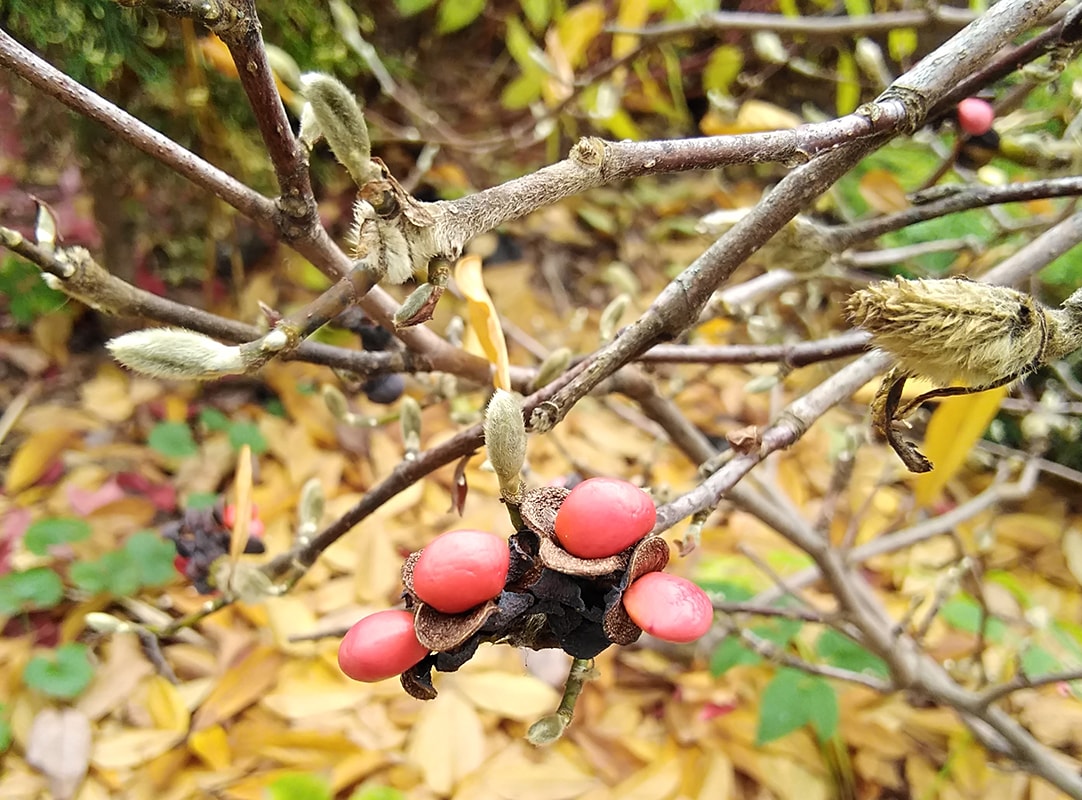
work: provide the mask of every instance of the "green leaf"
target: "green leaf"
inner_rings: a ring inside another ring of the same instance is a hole
[[[913,28],[904,27],[891,29],[888,33],[888,51],[892,59],[900,62],[912,55],[916,51],[918,44],[917,31]]]
[[[1026,648],[1021,655],[1021,665],[1026,675],[1031,679],[1061,669],[1060,661],[1054,655],[1044,648],[1037,645],[1033,645]]]
[[[93,677],[94,671],[88,657],[88,647],[80,643],[68,643],[56,648],[51,658],[46,656],[36,656],[27,663],[23,673],[23,681],[29,687],[49,696],[62,699],[71,699],[79,695],[87,686]]]
[[[548,24],[551,18],[552,10],[552,0],[520,0],[520,5],[525,16],[532,28],[536,31],[542,31]]]
[[[946,602],[940,611],[940,616],[951,626],[964,632],[975,634],[979,632],[983,621],[985,628],[985,635],[988,640],[997,643],[1002,641],[1006,630],[1004,623],[1000,620],[993,617],[984,618],[980,605],[970,597],[963,595]]]
[[[395,0],[395,5],[400,14],[406,17],[413,16],[425,10],[434,5],[435,0]]]
[[[858,106],[861,96],[860,74],[855,59],[850,52],[843,50],[839,52],[835,70],[837,75],[836,102],[837,115],[842,116],[853,112]]]
[[[142,585],[140,565],[125,552],[123,550],[106,553],[99,560],[106,576],[106,587],[109,592],[118,597],[124,597],[134,595]]]
[[[804,623],[800,620],[795,620],[778,617],[758,626],[753,627],[749,630],[759,637],[768,641],[780,648],[785,649],[802,628]]]
[[[791,669],[780,669],[764,690],[760,699],[760,717],[756,740],[757,745],[763,745],[780,738],[808,724],[812,724],[821,742],[833,736],[837,727],[839,715],[836,692],[824,679]]]
[[[52,546],[84,540],[91,534],[91,527],[85,520],[74,518],[50,518],[36,521],[27,528],[24,537],[24,543],[27,549],[37,555],[46,555]]]
[[[542,84],[542,77],[535,72],[518,76],[505,87],[501,94],[501,105],[508,110],[518,110],[526,107],[540,97]]]
[[[178,422],[160,422],[152,429],[148,438],[148,443],[151,448],[162,455],[171,458],[182,458],[198,454],[198,448],[192,436],[191,430],[186,423]]]
[[[23,571],[10,573],[0,577],[0,615],[9,616],[23,611],[54,607],[63,599],[63,584],[59,575],[48,567],[39,567]]]
[[[10,722],[6,719],[0,717],[0,754],[6,752],[10,747],[13,737]],[[6,709],[0,704],[0,713],[4,713]]]
[[[239,451],[246,443],[255,455],[265,452],[268,447],[267,442],[256,424],[248,422],[238,422],[230,425],[229,430],[229,440],[232,447],[235,451]]]
[[[743,66],[744,58],[742,49],[734,45],[721,45],[715,49],[710,56],[707,64],[702,73],[702,81],[703,89],[707,92],[716,92],[726,96],[730,94],[729,87],[739,74]]]
[[[755,592],[750,588],[742,584],[721,578],[708,578],[698,577],[695,582],[707,592],[717,596],[719,600],[730,603],[738,603],[749,600],[755,596]]]
[[[199,421],[202,426],[208,430],[213,431],[225,431],[230,429],[231,422],[225,414],[216,408],[206,407],[201,410],[199,416]]]
[[[809,720],[816,732],[818,738],[822,743],[833,737],[836,733],[840,714],[836,691],[832,685],[824,679],[816,676],[802,675],[803,695],[803,700]]]
[[[153,531],[141,531],[132,535],[125,544],[124,550],[128,559],[138,569],[141,586],[156,586],[165,584],[171,581],[175,575],[173,561],[177,553],[174,543],[164,539]]]
[[[452,33],[468,26],[481,14],[485,7],[485,0],[442,0],[437,17],[437,31],[442,34]]]
[[[71,564],[69,571],[69,576],[71,580],[78,589],[91,594],[99,594],[105,592],[109,586],[109,577],[105,567],[99,559],[92,561],[81,561]]]
[[[184,508],[191,510],[200,510],[212,508],[218,502],[219,494],[212,492],[193,492],[185,497]]]
[[[333,796],[329,784],[325,779],[315,775],[304,773],[294,773],[283,775],[272,782],[266,789],[266,797],[270,800],[332,800]]]
[[[865,648],[844,635],[832,629],[825,629],[817,639],[816,649],[820,657],[827,663],[850,671],[886,677],[890,674],[884,662]]]
[[[709,668],[714,677],[719,677],[732,668],[741,665],[754,665],[760,663],[762,659],[758,654],[751,650],[736,636],[729,636],[721,642],[711,655]]]
[[[694,19],[703,14],[717,12],[720,7],[720,0],[675,0],[675,4],[683,19]]]

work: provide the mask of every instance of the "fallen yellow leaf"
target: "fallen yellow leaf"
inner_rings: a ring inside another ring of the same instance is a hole
[[[927,427],[923,451],[935,466],[934,470],[916,476],[914,482],[914,496],[918,506],[925,507],[935,500],[944,487],[955,475],[964,463],[967,456],[997,413],[1009,387],[1005,386],[982,393],[944,398],[933,414]]]
[[[10,496],[18,493],[36,483],[43,475],[48,467],[65,448],[74,436],[74,431],[64,428],[56,428],[49,430],[44,430],[33,434],[18,447],[11,459],[4,482],[5,493]]]
[[[158,728],[183,733],[188,731],[191,716],[183,698],[175,686],[160,675],[155,675],[147,681],[147,708],[154,723]]]
[[[454,275],[456,284],[467,300],[469,321],[472,333],[476,337],[483,354],[495,368],[494,385],[498,388],[510,391],[509,364],[506,343],[497,311],[484,285],[482,274],[482,263],[479,257],[469,254],[457,262]]]
[[[232,753],[226,733],[220,725],[214,725],[191,734],[188,739],[188,748],[195,755],[209,768],[213,770],[224,770],[231,762]]]
[[[196,713],[193,722],[193,729],[199,730],[230,718],[262,697],[277,683],[279,669],[286,658],[274,648],[264,644],[256,647],[223,674],[214,689]]]

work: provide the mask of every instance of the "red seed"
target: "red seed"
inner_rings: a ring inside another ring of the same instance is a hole
[[[555,534],[563,548],[579,558],[604,558],[620,552],[637,542],[653,529],[656,519],[656,509],[650,497],[636,486],[626,481],[610,478],[591,478],[577,485],[565,499],[555,518]]]
[[[478,530],[459,530],[445,533],[436,538],[422,550],[413,570],[413,584],[415,593],[423,602],[444,613],[455,614],[463,612],[497,596],[503,590],[509,568],[510,555],[507,542],[499,536]]]
[[[249,529],[249,536],[253,538],[262,538],[265,532],[265,525],[259,516],[259,510],[255,503],[251,505]],[[232,530],[236,522],[236,506],[230,503],[224,506],[222,514],[223,523],[228,529]]]
[[[994,108],[985,100],[974,97],[970,97],[963,100],[958,104],[957,113],[959,126],[963,132],[972,136],[980,136],[986,133],[991,129],[995,116]]]
[[[413,666],[430,652],[418,642],[414,629],[413,616],[405,610],[384,610],[366,617],[354,624],[342,639],[338,652],[338,662],[341,669],[347,676],[357,681],[374,682],[398,675]]]
[[[708,631],[714,618],[711,600],[700,587],[681,577],[661,572],[653,572],[640,577],[625,591],[622,600],[625,609],[631,618],[638,626],[651,635],[669,642],[684,643],[695,641]]]

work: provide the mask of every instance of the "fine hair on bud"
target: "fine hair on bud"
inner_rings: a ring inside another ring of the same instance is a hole
[[[363,114],[354,96],[347,87],[337,80],[323,73],[307,73],[301,77],[304,95],[317,124],[316,133],[321,134],[338,160],[344,165],[357,185],[362,186],[380,175],[379,170],[371,162],[371,148],[369,135]],[[311,137],[313,130],[310,121],[305,136]]]
[[[151,376],[164,378],[205,380],[232,374],[244,374],[247,370],[240,347],[222,344],[202,334],[185,329],[159,328],[132,332],[111,340],[106,345],[116,359],[126,367]]]
[[[941,387],[956,381],[970,387],[992,386],[1021,376],[1062,353],[1064,336],[1058,335],[1071,327],[1063,313],[1044,308],[1029,295],[1013,289],[960,279],[914,280],[899,278],[870,285],[850,296],[847,306],[851,321],[871,333],[873,344],[892,355],[903,373],[925,376]]]
[[[517,501],[521,488],[520,474],[525,461],[527,438],[520,399],[515,394],[498,388],[490,400],[486,409],[483,429],[489,462],[498,478],[502,496],[509,501]]]

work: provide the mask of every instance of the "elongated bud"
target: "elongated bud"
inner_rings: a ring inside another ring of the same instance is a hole
[[[322,485],[318,478],[311,478],[304,484],[298,505],[298,526],[296,538],[300,542],[307,542],[316,531],[323,516],[325,501]]]
[[[532,387],[534,391],[546,385],[566,370],[570,363],[573,352],[565,346],[554,350],[547,356],[540,366]]]
[[[911,280],[899,278],[870,285],[852,295],[847,304],[850,320],[871,333],[873,344],[892,354],[905,374],[925,376],[941,387],[957,380],[969,387],[989,386],[1021,376],[1046,361],[1049,337],[1057,319],[1027,294],[1013,289],[957,279]]]
[[[527,437],[520,400],[514,393],[502,390],[496,390],[489,402],[485,412],[484,433],[489,462],[498,477],[502,497],[509,503],[518,504],[521,500],[521,471],[525,461]]]
[[[551,714],[536,721],[530,726],[526,734],[527,741],[536,746],[544,746],[549,745],[559,740],[568,726],[570,720],[558,714]]]
[[[306,73],[301,79],[305,97],[319,126],[319,130],[338,159],[346,168],[357,185],[362,186],[379,176],[379,170],[371,162],[371,147],[366,122],[354,96],[344,85],[332,77],[319,73]]]
[[[301,85],[301,74],[299,66],[290,54],[281,48],[269,43],[265,43],[265,47],[268,63],[274,73],[285,85],[297,91]]]
[[[420,438],[422,422],[420,405],[414,398],[407,396],[402,399],[400,409],[400,421],[405,451],[405,459],[410,460],[415,459],[420,450]]]
[[[625,312],[631,300],[630,296],[626,294],[620,294],[610,302],[602,312],[599,323],[600,338],[602,343],[607,343],[613,339],[618,329],[619,323]]]
[[[206,380],[232,374],[245,374],[246,367],[240,347],[222,344],[202,334],[183,329],[159,328],[132,332],[110,340],[106,346],[118,361],[132,370],[153,376],[166,378]]]
[[[348,424],[353,415],[349,410],[347,398],[338,388],[329,384],[325,384],[322,388],[321,392],[325,405],[336,420]]]
[[[126,622],[112,615],[102,612],[90,612],[85,615],[84,622],[87,627],[96,632],[107,634],[124,633],[132,629],[131,623]]]
[[[44,250],[51,253],[55,250],[57,234],[56,220],[52,212],[46,204],[39,202],[35,231],[36,243]]]

